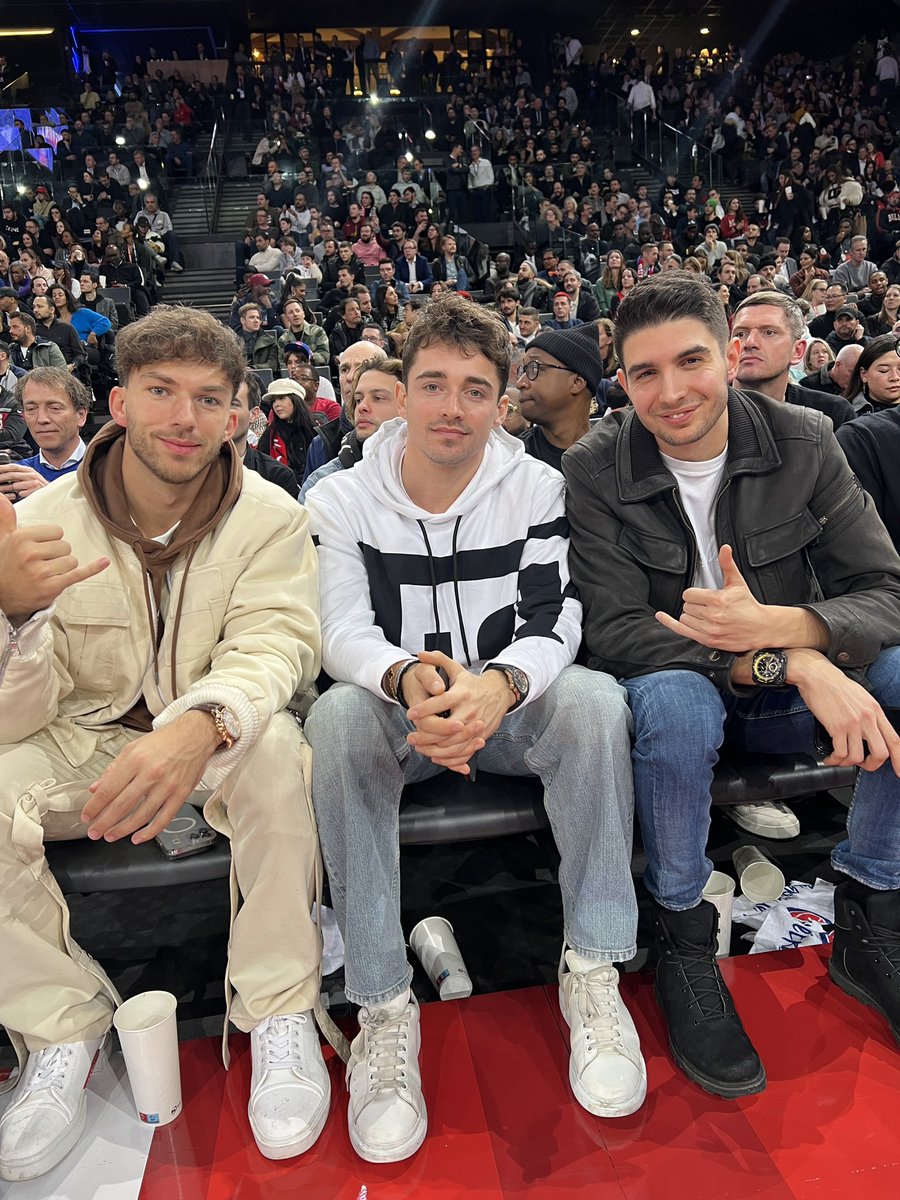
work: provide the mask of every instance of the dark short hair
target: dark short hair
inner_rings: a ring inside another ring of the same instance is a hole
[[[508,331],[497,314],[452,293],[447,293],[429,303],[413,325],[404,345],[402,357],[404,385],[408,383],[409,374],[415,359],[420,351],[434,344],[445,345],[465,355],[481,353],[490,361],[496,370],[499,383],[498,399],[504,393],[508,382],[511,356]]]
[[[245,371],[242,381],[247,386],[248,406],[250,410],[260,405],[262,396],[262,388],[258,377],[255,371],[248,367]]]
[[[675,271],[670,271],[645,279],[626,294],[617,311],[614,347],[617,358],[625,366],[623,354],[624,345],[628,337],[646,328],[660,326],[674,320],[693,319],[705,326],[712,334],[720,348],[724,349],[729,340],[729,331],[724,309],[715,292],[704,279]]]

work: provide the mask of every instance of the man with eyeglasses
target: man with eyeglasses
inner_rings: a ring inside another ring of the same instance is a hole
[[[596,326],[588,323],[569,330],[542,332],[528,345],[515,382],[521,414],[533,426],[520,437],[528,453],[560,471],[563,452],[589,431],[591,407],[603,372]]]

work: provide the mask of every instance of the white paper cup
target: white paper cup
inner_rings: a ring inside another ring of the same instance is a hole
[[[754,903],[772,903],[781,897],[787,882],[782,872],[766,855],[762,850],[754,846],[742,846],[733,852],[733,861],[741,892],[746,898]]]
[[[409,943],[439,994],[441,1000],[462,999],[472,994],[472,983],[465,966],[450,923],[442,917],[434,916],[422,920],[411,930]]]
[[[718,931],[716,957],[727,957],[730,952],[733,901],[735,892],[735,882],[729,875],[713,870],[702,893],[703,898],[714,905],[718,913]]]
[[[118,1033],[138,1116],[143,1123],[155,1126],[163,1126],[174,1120],[181,1113],[182,1101],[176,1018],[177,997],[165,991],[149,991],[137,995],[124,1002],[114,1014],[113,1023]]]

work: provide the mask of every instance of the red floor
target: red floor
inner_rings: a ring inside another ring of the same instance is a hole
[[[561,1023],[554,989],[538,988],[423,1006],[423,1081],[431,1123],[423,1150],[406,1163],[378,1167],[363,1162],[349,1149],[341,1065],[332,1055],[333,1112],[318,1145],[305,1156],[285,1166],[269,1163],[253,1147],[245,1115],[250,1069],[246,1038],[234,1037],[235,1062],[226,1077],[214,1039],[182,1045],[186,1109],[176,1124],[156,1132],[139,1200],[273,1200],[282,1196],[318,1200],[430,1200],[499,1200],[504,1197],[654,1200],[883,1200],[900,1195],[900,1053],[879,1018],[846,997],[826,980],[824,953],[813,950],[744,957],[727,962],[723,969],[749,1031],[766,1064],[770,1084],[764,1094],[737,1102],[716,1101],[675,1073],[664,1049],[649,975],[628,977],[625,986],[648,1064],[649,1092],[645,1107],[631,1118],[602,1122],[583,1111],[572,1098],[567,1081],[567,1031]]]

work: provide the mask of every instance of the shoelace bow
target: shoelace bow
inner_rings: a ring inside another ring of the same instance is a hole
[[[587,1033],[590,1045],[602,1050],[617,1045],[621,1039],[621,1027],[619,1019],[614,987],[616,979],[616,971],[599,969],[583,974],[576,974],[573,981],[573,992],[578,1012]]]
[[[38,1052],[38,1061],[29,1083],[29,1090],[33,1091],[52,1088],[59,1085],[65,1077],[67,1067],[73,1051],[62,1046],[47,1047]]]
[[[409,1051],[408,1020],[405,1013],[393,1018],[386,1015],[370,1016],[361,1022],[366,1032],[366,1055],[370,1093],[388,1089],[406,1089],[406,1073]]]
[[[261,1044],[264,1051],[265,1064],[267,1068],[288,1069],[303,1069],[303,1060],[301,1038],[301,1028],[306,1022],[307,1018],[301,1015],[275,1017],[271,1020],[261,1040]]]
[[[729,998],[715,960],[706,949],[691,950],[679,949],[675,954],[681,966],[685,981],[691,993],[692,1001],[699,1008],[701,1020],[711,1020],[723,1017],[727,1012]]]

